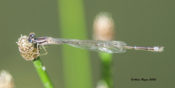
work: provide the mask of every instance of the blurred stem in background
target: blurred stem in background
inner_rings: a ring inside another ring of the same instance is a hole
[[[103,13],[98,14],[95,19],[94,22],[93,28],[94,30],[94,39],[97,40],[103,40],[108,41],[113,39],[114,35],[114,22],[111,15],[110,14],[106,12],[101,12]],[[99,54],[99,55],[101,59],[101,79],[98,83],[97,88],[113,88],[112,72],[112,67],[111,69],[112,63],[112,54],[107,53],[103,52],[102,52],[100,53]]]
[[[92,88],[91,77],[91,72],[89,60],[89,55],[87,51],[85,50],[74,48],[70,47],[65,45],[64,47],[63,45],[63,64],[64,78],[65,88]],[[87,37],[87,32],[85,22],[84,13],[83,0],[58,0],[58,12],[60,20],[61,32],[61,37],[64,38],[86,39]]]
[[[38,74],[44,86],[44,88],[53,88],[53,86],[50,80],[46,71],[46,69],[42,64],[41,59],[40,61],[40,57],[37,57],[37,58],[33,60],[34,67],[35,67]]]
[[[101,60],[101,69],[102,67],[101,72],[101,76],[102,74],[101,78],[102,77],[100,81],[100,84],[98,85],[103,86],[107,86],[104,88],[113,88],[112,72],[112,61],[111,63],[112,59],[112,54],[106,53],[99,53]],[[105,84],[102,84],[103,83]]]

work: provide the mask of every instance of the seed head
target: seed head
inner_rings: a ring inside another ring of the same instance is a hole
[[[26,60],[33,60],[39,56],[40,55],[38,46],[28,41],[29,37],[25,35],[23,37],[22,34],[20,38],[19,38],[17,43],[19,51],[22,57]]]
[[[102,12],[104,13],[99,13],[101,14],[97,15],[94,21],[93,27],[94,31],[94,39],[97,40],[112,40],[114,36],[114,22],[112,18],[112,16],[110,16],[110,14],[106,12]]]
[[[9,72],[3,70],[3,71],[0,72],[0,88],[14,88],[14,82],[13,78]]]

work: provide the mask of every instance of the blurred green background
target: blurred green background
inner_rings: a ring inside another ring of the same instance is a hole
[[[157,45],[161,45],[165,47],[165,51],[161,53],[156,53],[140,51],[129,51],[123,54],[113,54],[113,73],[114,87],[117,88],[171,88],[175,87],[174,81],[175,81],[174,58],[175,56],[174,52],[175,48],[175,33],[175,16],[174,5],[175,1],[171,0],[83,0],[84,7],[85,17],[87,27],[87,31],[88,39],[92,39],[92,29],[93,21],[95,17],[98,13],[102,11],[106,11],[111,13],[114,19],[116,28],[116,34],[115,39],[127,42],[129,45],[152,46]],[[43,88],[42,84],[31,62],[24,61],[20,55],[16,43],[21,34],[27,34],[27,35],[31,32],[35,32],[39,36],[44,36],[61,37],[61,31],[59,17],[58,0],[8,0],[4,1],[1,1],[0,6],[0,48],[0,70],[4,69],[10,72],[14,76],[16,88]],[[64,88],[63,65],[62,51],[61,46],[51,46],[47,48],[49,54],[45,56],[41,56],[42,61],[46,67],[51,79],[55,86],[55,88]],[[95,88],[96,84],[100,78],[100,60],[97,52],[90,51],[90,64],[92,71],[92,87]],[[149,81],[145,82],[141,81],[131,81],[130,78],[148,78],[151,77],[158,79],[155,81]]]

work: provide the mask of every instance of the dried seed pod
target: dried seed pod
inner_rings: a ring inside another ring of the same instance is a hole
[[[106,12],[102,12],[104,13],[99,13],[101,14],[97,15],[94,21],[93,27],[94,31],[94,39],[97,40],[112,40],[114,36],[114,22],[112,18],[112,16],[110,16],[110,14]]]
[[[29,37],[25,35],[23,37],[21,34],[21,36],[18,40],[17,44],[19,49],[19,51],[22,57],[26,60],[30,60],[30,61],[35,59],[36,58],[40,55],[38,46],[28,41]]]
[[[0,72],[0,88],[14,88],[14,82],[13,78],[10,73],[4,70]]]

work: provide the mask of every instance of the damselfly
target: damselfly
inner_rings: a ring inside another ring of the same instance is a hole
[[[29,40],[28,38],[29,42],[31,42],[37,44],[39,46],[52,45],[56,44],[57,45],[67,44],[74,47],[87,49],[90,50],[102,52],[113,53],[123,53],[127,51],[125,50],[129,50],[131,49],[136,50],[140,50],[156,52],[162,52],[164,47],[157,47],[159,46],[151,47],[144,47],[132,46],[128,46],[125,42],[119,41],[110,41],[94,40],[86,40],[70,39],[55,38],[51,37],[38,37],[36,38],[34,33],[30,33],[29,36]]]

